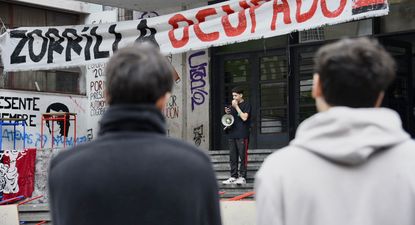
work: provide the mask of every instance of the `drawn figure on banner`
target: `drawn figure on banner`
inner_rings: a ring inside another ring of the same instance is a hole
[[[199,126],[194,128],[193,130],[194,136],[193,140],[194,140],[196,146],[200,146],[201,143],[205,136],[204,135],[203,128],[203,124]]]
[[[46,112],[46,113],[61,112],[69,112],[69,108],[64,104],[60,103],[53,103],[47,107]],[[68,117],[66,119],[66,125],[63,120],[62,122],[61,120],[57,121],[57,123],[59,126],[59,133],[62,137],[63,136],[65,135],[67,138],[70,125],[70,121]],[[46,121],[46,127],[47,125],[50,134],[52,134],[51,126],[49,120]]]
[[[204,103],[205,101],[205,97],[209,94],[204,89],[206,85],[206,81],[204,80],[207,75],[206,72],[207,62],[196,65],[192,65],[192,60],[193,58],[198,56],[205,55],[206,51],[200,51],[190,55],[188,61],[190,69],[190,77],[191,83],[190,87],[192,96],[191,99],[191,108],[193,112],[195,108],[195,105],[200,105]]]
[[[0,153],[0,192],[9,193],[15,193],[19,192],[18,179],[19,176],[16,165],[17,160],[18,160],[23,157],[26,153],[27,152],[23,151],[20,152],[16,150],[6,150],[2,153]],[[9,165],[1,163],[1,158],[2,160],[3,156],[8,156],[10,160],[10,161]]]
[[[138,19],[142,19],[156,17],[160,15],[157,12],[153,11],[144,11],[142,12],[138,12],[137,20]]]

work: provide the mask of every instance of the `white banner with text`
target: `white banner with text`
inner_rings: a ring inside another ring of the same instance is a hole
[[[271,37],[332,24],[372,17],[386,15],[390,9],[386,0],[245,0],[241,1],[229,1],[166,15],[138,20],[98,24],[92,24],[72,26],[40,27],[23,27],[15,29],[10,29],[0,37],[0,44],[2,60],[5,72],[12,71],[50,69],[101,63],[105,62],[118,48],[137,42],[149,41],[154,43],[165,54],[174,54],[250,40]]]

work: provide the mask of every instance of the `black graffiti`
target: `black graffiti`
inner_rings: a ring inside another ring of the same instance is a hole
[[[108,27],[106,31],[98,30],[99,26],[87,26],[76,29],[74,28],[68,28],[62,29],[54,28],[27,30],[10,30],[10,38],[17,44],[10,56],[10,64],[17,64],[26,63],[27,61],[38,62],[43,61],[46,56],[47,63],[54,63],[56,60],[56,55],[60,55],[64,54],[65,61],[71,61],[75,55],[80,56],[86,61],[94,59],[108,58],[112,52],[116,51],[120,42],[122,41],[123,35],[121,32],[117,32],[117,28],[118,24],[113,24]],[[159,46],[155,38],[157,31],[156,29],[148,26],[146,19],[141,19],[136,27],[139,32],[136,41],[149,41]],[[101,46],[104,38],[108,39],[113,38],[112,48],[104,51]]]
[[[4,113],[0,113],[0,118],[23,118],[24,120],[25,126],[37,127],[36,126],[35,122],[36,118],[36,115],[30,114],[18,114]],[[12,121],[11,123],[13,123]]]
[[[93,139],[93,129],[91,128],[87,130],[87,140],[90,141]]]
[[[194,128],[193,133],[194,133],[194,137],[193,139],[195,143],[196,146],[200,146],[202,139],[204,139],[204,137],[203,124],[199,126]]]
[[[90,116],[94,116],[101,115],[105,112],[106,108],[105,109],[106,104],[105,100],[95,100],[90,102]]]
[[[0,96],[0,109],[4,109],[23,110],[27,110],[40,111],[40,110],[37,105],[37,101],[40,99],[38,97],[28,98],[14,97],[10,97]]]

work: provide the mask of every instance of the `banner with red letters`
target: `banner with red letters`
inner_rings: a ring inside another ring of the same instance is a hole
[[[1,55],[5,71],[50,69],[84,65],[104,62],[119,48],[136,42],[149,41],[157,45],[164,54],[175,54],[200,49],[256,39],[271,37],[332,24],[372,17],[386,15],[390,9],[386,0],[243,0],[241,1],[229,1],[162,16],[138,20],[101,24],[92,24],[72,26],[42,27],[23,27],[15,29],[10,29],[0,37]]]

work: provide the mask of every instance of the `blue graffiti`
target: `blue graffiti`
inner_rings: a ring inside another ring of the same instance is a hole
[[[60,147],[64,146],[64,137],[60,135],[55,136],[52,138],[48,135],[43,135],[42,137],[40,133],[26,133],[24,136],[22,131],[16,130],[16,135],[14,135],[14,130],[3,129],[1,136],[3,140],[3,145],[5,142],[13,142],[16,137],[16,142],[23,141],[25,142],[26,146],[39,147],[43,146],[44,147],[51,147],[52,145],[51,141],[53,141],[53,147]],[[87,136],[81,136],[77,137],[75,142],[73,137],[67,137],[65,141],[68,147],[72,146],[76,143],[77,144],[83,143],[88,141]],[[42,146],[41,144],[42,141]]]
[[[192,111],[194,111],[195,105],[200,105],[204,103],[205,101],[205,97],[209,94],[204,89],[206,85],[206,81],[203,79],[207,76],[206,71],[207,64],[206,62],[198,65],[192,65],[192,58],[198,56],[205,55],[206,51],[200,51],[190,55],[188,61],[190,69],[190,75],[191,83],[190,88],[192,96],[191,98],[192,106],[191,104]]]

